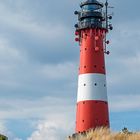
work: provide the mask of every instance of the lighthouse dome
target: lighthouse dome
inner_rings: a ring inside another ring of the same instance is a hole
[[[83,10],[88,11],[94,11],[102,8],[103,6],[104,5],[96,0],[86,0],[86,1],[81,3],[80,6]]]

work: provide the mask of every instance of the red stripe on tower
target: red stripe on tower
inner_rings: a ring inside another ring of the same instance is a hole
[[[104,54],[106,50],[104,44],[106,36],[108,29],[103,26],[103,18],[104,18],[100,10],[104,7],[103,6],[102,4],[95,0],[86,0],[88,1],[82,3],[81,6],[82,10],[80,12],[76,11],[75,14],[78,14],[79,23],[75,26],[76,28],[76,35],[80,36],[75,40],[80,42],[80,63],[79,70],[78,91],[77,105],[76,120],[76,132],[82,132],[87,130],[91,128],[102,127],[109,127],[109,115],[108,106],[107,93],[106,78],[105,63]]]

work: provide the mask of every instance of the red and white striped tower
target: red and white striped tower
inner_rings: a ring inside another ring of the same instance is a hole
[[[87,0],[87,1],[80,4],[82,11],[75,11],[75,15],[77,13],[79,22],[75,25],[76,29],[75,33],[77,37],[76,39],[80,44],[80,65],[79,70],[78,91],[77,105],[76,120],[76,132],[82,132],[87,130],[91,128],[102,127],[109,127],[109,114],[108,107],[107,92],[106,75],[105,64],[104,53],[110,54],[108,53],[110,52],[106,52],[106,43],[110,43],[106,40],[106,33],[108,32],[108,28],[112,29],[112,25],[107,25],[108,23],[107,19],[108,19],[107,13],[106,11],[106,16],[103,16],[102,12],[103,4],[102,4],[95,0]]]

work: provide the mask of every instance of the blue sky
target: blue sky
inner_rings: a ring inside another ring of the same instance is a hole
[[[73,12],[79,8],[80,0],[73,0],[69,1],[63,0],[59,1],[45,0],[1,0],[0,3],[0,132],[9,136],[9,140],[62,140],[68,135],[74,132],[75,122],[75,108],[77,93],[78,67],[79,59],[79,49],[78,44],[74,42],[74,25],[77,20],[73,13]],[[137,131],[140,129],[139,125],[140,111],[140,91],[139,86],[140,80],[140,76],[139,72],[140,68],[140,50],[139,46],[140,36],[140,28],[139,9],[140,1],[138,0],[131,1],[125,0],[110,0],[110,3],[116,8],[112,9],[114,13],[113,25],[115,29],[107,36],[111,43],[108,48],[112,54],[106,57],[108,92],[111,128],[117,131],[121,130],[125,126],[133,131]]]

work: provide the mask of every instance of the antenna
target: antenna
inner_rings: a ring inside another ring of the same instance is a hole
[[[108,14],[108,8],[115,8],[111,6],[109,6],[108,0],[106,0],[105,5],[105,11],[106,25],[106,29],[108,32],[108,29],[113,30],[112,24],[109,24],[109,20],[113,19],[112,18],[112,15],[114,14]]]
[[[106,0],[105,4],[106,12],[106,28],[108,31],[108,0]]]

